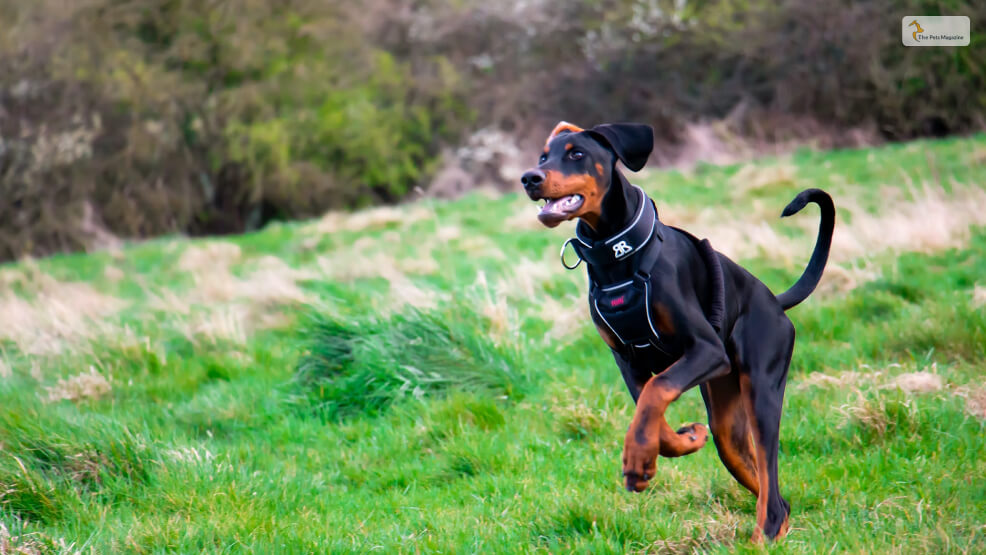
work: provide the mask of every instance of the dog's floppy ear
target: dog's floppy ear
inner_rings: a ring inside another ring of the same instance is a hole
[[[650,125],[633,123],[615,123],[598,125],[586,131],[597,139],[610,146],[618,158],[630,170],[636,172],[644,167],[653,148],[654,142],[654,131]]]

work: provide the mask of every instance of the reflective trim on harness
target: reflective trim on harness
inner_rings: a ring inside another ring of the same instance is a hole
[[[651,331],[654,337],[657,341],[660,341],[660,336],[657,331],[654,327],[652,321],[650,307],[651,307],[650,298],[650,284],[649,280],[645,280],[645,301],[647,321]]]
[[[640,206],[631,223],[619,233],[604,240],[595,241],[584,239],[577,225],[575,240],[569,240],[579,257],[587,263],[590,307],[618,341],[627,349],[631,358],[638,356],[634,353],[639,349],[652,348],[670,355],[653,322],[651,307],[652,286],[651,275],[661,254],[667,227],[659,220],[652,200],[639,187],[633,186],[640,196]],[[671,228],[682,234],[694,244],[704,264],[710,280],[711,302],[706,318],[715,330],[721,334],[725,310],[725,291],[723,273],[717,254],[707,240],[699,240],[684,230]],[[602,286],[593,278],[600,275],[624,280]]]
[[[598,301],[594,296],[593,301],[596,312],[610,330],[622,344],[626,345],[627,343],[619,334],[615,329],[605,317],[599,309],[598,305]]]
[[[632,279],[627,281],[619,284],[601,288],[601,290],[607,292],[615,290],[624,287],[633,283]]]
[[[608,267],[630,258],[635,254],[645,250],[655,235],[661,240],[661,228],[653,202],[638,186],[632,186],[639,196],[639,204],[637,211],[629,225],[616,234],[606,239],[594,240],[587,238],[583,234],[585,223],[581,221],[577,224],[575,241],[571,243],[580,258],[590,265]]]

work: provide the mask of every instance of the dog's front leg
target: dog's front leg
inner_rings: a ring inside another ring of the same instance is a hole
[[[687,426],[676,432],[669,426],[665,418],[665,412],[669,404],[678,398],[686,390],[713,377],[727,373],[729,369],[729,363],[721,343],[713,336],[713,340],[696,342],[681,359],[647,382],[640,394],[633,419],[626,434],[622,458],[626,489],[630,491],[644,491],[655,474],[657,456],[675,457],[690,454],[705,445],[708,436],[704,425],[698,424]]]

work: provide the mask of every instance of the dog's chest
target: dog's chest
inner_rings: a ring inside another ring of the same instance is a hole
[[[605,286],[592,287],[589,297],[590,311],[602,337],[612,348],[627,347],[638,349],[652,347],[667,351],[674,330],[666,308],[653,302],[651,284],[647,279],[634,278],[623,282]]]

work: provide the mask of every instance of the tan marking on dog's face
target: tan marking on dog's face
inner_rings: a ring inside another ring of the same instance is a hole
[[[542,188],[543,196],[550,198],[557,198],[577,194],[583,197],[584,201],[581,207],[570,215],[568,219],[577,218],[583,219],[586,223],[595,228],[601,213],[601,204],[604,192],[596,179],[590,175],[584,174],[577,174],[567,175],[555,170],[551,170],[546,173],[546,178]]]
[[[600,177],[603,177],[604,173],[604,168],[601,163],[596,163],[595,166],[597,173]]]
[[[549,135],[546,141],[545,147],[547,148],[547,144],[550,143],[553,138],[559,134],[566,131],[576,133],[584,131],[585,130],[573,124],[564,121],[560,121],[555,127]]]
[[[564,149],[565,151],[569,151],[572,149],[574,145],[571,143],[566,143],[565,147],[564,145]]]

